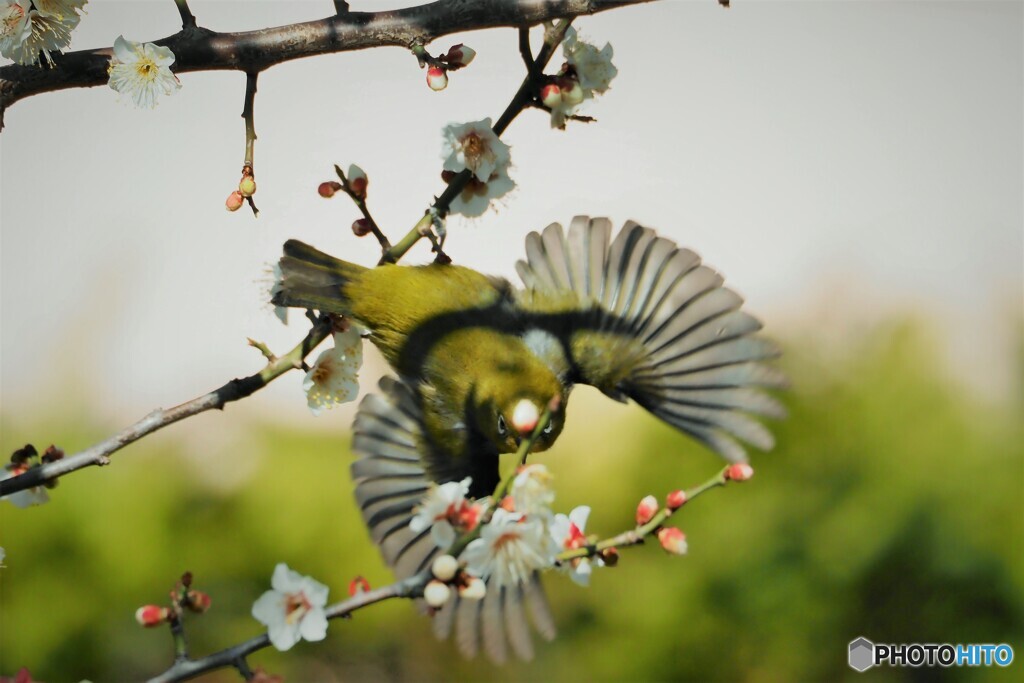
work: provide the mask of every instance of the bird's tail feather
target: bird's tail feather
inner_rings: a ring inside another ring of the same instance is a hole
[[[279,262],[281,282],[275,287],[272,297],[272,304],[279,306],[309,308],[332,313],[349,314],[349,301],[345,293],[345,287],[364,272],[367,268],[332,257],[298,240],[288,240],[284,245],[284,254]]]

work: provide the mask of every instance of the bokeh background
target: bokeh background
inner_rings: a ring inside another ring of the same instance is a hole
[[[782,365],[793,381],[775,451],[755,457],[756,479],[696,500],[678,519],[690,540],[690,556],[669,559],[656,546],[631,549],[583,590],[557,574],[547,578],[561,634],[530,663],[495,668],[485,661],[463,662],[408,603],[383,604],[331,625],[326,642],[255,654],[250,661],[294,680],[832,680],[856,676],[846,665],[846,645],[860,634],[878,642],[1008,642],[1024,657],[1024,270],[1023,4],[1016,2],[738,2],[728,11],[708,1],[651,3],[578,20],[584,38],[613,44],[620,76],[588,112],[600,122],[552,132],[543,113],[527,112],[508,130],[518,188],[498,210],[474,221],[450,220],[450,254],[460,263],[510,277],[526,231],[582,213],[640,220],[694,249],[723,272],[785,349]],[[138,111],[104,87],[32,97],[8,110],[0,145],[0,448],[6,454],[28,442],[78,451],[158,407],[176,404],[259,368],[262,358],[244,342],[250,335],[283,352],[305,332],[302,316],[284,328],[266,306],[267,269],[287,237],[299,237],[356,262],[372,263],[376,246],[350,235],[354,206],[315,195],[334,164],[358,163],[369,173],[373,214],[393,238],[405,233],[439,191],[441,126],[498,115],[522,78],[514,30],[495,30],[441,39],[434,51],[464,40],[480,54],[442,93],[429,92],[411,54],[393,47],[278,65],[260,77],[256,111],[259,219],[222,210],[242,162],[244,77],[236,73],[188,74],[180,91],[151,111]],[[211,612],[187,623],[194,654],[205,654],[260,632],[248,612],[280,560],[327,583],[337,600],[357,573],[379,586],[390,580],[357,516],[348,480],[350,406],[312,418],[295,372],[247,400],[175,425],[117,454],[111,467],[80,472],[60,483],[48,505],[24,511],[0,504],[0,544],[8,555],[0,576],[0,675],[27,665],[40,681],[133,680],[157,673],[171,660],[170,638],[134,624],[136,606],[162,601],[180,572],[190,569],[215,601]],[[558,476],[558,508],[591,504],[593,531],[613,534],[628,527],[638,498],[701,482],[720,466],[713,456],[632,406],[619,406],[582,387],[573,395],[565,434],[543,460]],[[71,45],[76,49],[164,37],[179,26],[173,2],[91,2]],[[218,30],[246,30],[323,17],[329,2],[249,3],[192,1],[199,24]],[[1017,675],[1011,670],[875,670],[871,678],[1005,679]],[[370,392],[385,366],[369,351],[362,388]],[[393,8],[404,3],[355,2],[353,9]],[[238,680],[229,670],[208,680]],[[407,262],[430,258],[420,247]]]

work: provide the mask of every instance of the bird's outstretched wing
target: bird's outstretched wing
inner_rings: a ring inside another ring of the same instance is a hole
[[[432,484],[453,480],[432,481],[429,462],[444,460],[430,443],[423,427],[423,414],[416,395],[407,383],[386,377],[380,381],[381,394],[368,394],[361,403],[355,420],[353,450],[360,458],[350,468],[356,485],[355,496],[373,540],[380,548],[385,561],[400,580],[425,570],[441,551],[434,543],[429,528],[417,533],[410,529],[409,521]],[[525,613],[529,611],[536,630],[548,641],[555,636],[555,627],[538,575],[534,574],[526,583],[502,588],[490,585],[483,600],[463,600],[454,589],[450,600],[434,617],[434,633],[441,640],[455,632],[458,649],[467,657],[473,657],[482,648],[493,661],[506,661],[509,645],[515,654],[524,659],[532,658],[533,647]]]
[[[520,305],[528,311],[527,322],[556,336],[568,352],[572,380],[594,385],[615,399],[631,398],[656,416],[700,440],[731,461],[745,461],[746,453],[739,440],[768,451],[775,444],[771,433],[750,415],[783,417],[783,406],[761,389],[785,386],[781,372],[762,362],[779,355],[775,345],[756,335],[762,324],[741,309],[742,297],[723,286],[723,277],[703,264],[696,254],[631,221],[612,239],[609,219],[575,217],[567,235],[557,222],[526,237],[526,260],[516,264],[527,291],[520,294]]]

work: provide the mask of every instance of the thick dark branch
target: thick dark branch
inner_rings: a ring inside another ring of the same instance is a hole
[[[506,26],[520,27],[560,18],[593,13],[652,0],[438,0],[429,4],[396,10],[373,12],[349,12],[314,21],[243,33],[218,33],[203,29],[192,28],[152,42],[171,48],[177,58],[172,68],[177,73],[213,70],[236,70],[252,74],[286,61],[323,54],[385,46],[398,46],[409,49],[418,44],[426,44],[440,36],[463,31]],[[108,82],[107,70],[112,51],[109,47],[55,55],[55,68],[15,65],[0,67],[0,118],[4,109],[22,98],[46,92],[71,88],[104,85]]]
[[[57,461],[31,468],[23,474],[0,481],[0,497],[40,485],[86,467],[109,464],[109,456],[124,447],[164,427],[207,410],[223,408],[225,404],[247,397],[290,370],[300,367],[304,358],[332,332],[332,321],[327,317],[319,319],[303,340],[287,354],[270,362],[259,373],[240,379],[233,379],[216,390],[169,409],[157,409],[139,421],[111,437],[83,451]]]

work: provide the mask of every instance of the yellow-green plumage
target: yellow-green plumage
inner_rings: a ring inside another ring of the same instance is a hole
[[[750,415],[779,417],[783,408],[762,389],[782,387],[784,378],[764,361],[778,352],[756,334],[761,324],[740,309],[742,302],[696,254],[629,222],[613,240],[608,220],[576,217],[567,234],[558,223],[526,238],[526,259],[516,264],[525,289],[460,266],[384,266],[372,269],[346,263],[291,240],[280,263],[282,280],[273,303],[348,315],[370,328],[370,336],[401,379],[383,378],[380,392],[363,398],[354,426],[353,449],[360,457],[352,466],[357,501],[375,542],[400,579],[424,570],[439,551],[427,530],[413,531],[408,522],[431,484],[472,478],[471,497],[491,494],[498,479],[498,453],[513,450],[521,434],[507,428],[523,400],[541,408],[557,395],[563,406],[533,449],[541,451],[555,441],[562,428],[566,400],[574,383],[588,383],[617,400],[632,399],[653,414],[735,462],[747,457],[740,440],[765,449],[772,447],[771,433]],[[537,575],[487,595],[500,595],[479,638],[481,610],[456,594],[435,618],[436,632],[443,636],[457,629],[460,649],[471,657],[481,644],[492,657],[505,652],[505,640],[521,658],[533,652],[522,622],[523,605],[529,606],[535,627],[549,640],[555,633]]]

